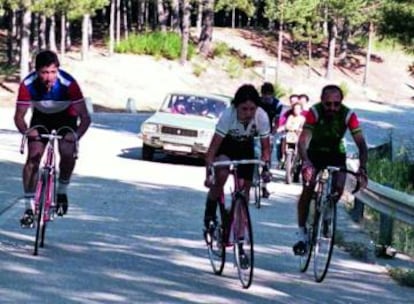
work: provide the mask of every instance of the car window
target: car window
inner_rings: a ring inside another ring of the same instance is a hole
[[[164,103],[161,109],[163,111],[183,115],[191,115],[207,117],[212,118],[218,118],[224,110],[228,105],[227,103],[221,100],[208,97],[192,95],[178,94],[171,94],[168,98]]]

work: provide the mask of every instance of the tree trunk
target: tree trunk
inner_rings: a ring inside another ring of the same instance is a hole
[[[198,45],[199,47],[200,52],[204,57],[208,57],[210,55],[212,38],[213,31],[214,17],[214,0],[205,0],[205,3],[203,13],[203,19],[202,30],[200,36]]]
[[[116,0],[116,44],[117,46],[120,42],[120,24],[121,16],[120,11],[121,13],[120,6],[120,1],[122,0]]]
[[[329,80],[331,79],[334,67],[335,55],[336,40],[337,34],[337,26],[334,20],[331,20],[328,24],[328,30],[329,35],[328,36],[328,60],[326,74],[325,78]]]
[[[158,0],[157,3],[158,19],[158,23],[162,32],[166,32],[167,28],[167,17],[168,15],[166,10],[164,6],[163,0]]]
[[[85,14],[83,15],[82,28],[82,43],[81,58],[82,60],[86,60],[88,55],[89,43],[88,45],[89,39],[88,40],[89,32],[89,22],[90,16],[89,14]]]
[[[129,32],[128,15],[128,0],[124,0],[123,3],[123,23],[124,35],[124,39],[128,39]]]
[[[31,12],[28,8],[24,8],[22,12],[23,13],[22,17],[21,28],[21,39],[20,62],[20,80],[22,80],[27,76],[29,72],[30,50],[30,32],[31,16]]]
[[[57,51],[56,36],[56,24],[55,15],[52,15],[50,18],[49,37],[49,47],[51,50],[56,52]]]
[[[172,31],[176,32],[180,32],[180,28],[179,11],[179,0],[172,0],[171,3],[171,27]]]
[[[369,23],[368,36],[368,41],[366,57],[366,63],[364,71],[363,82],[363,86],[367,85],[368,75],[369,73],[370,61],[372,50],[372,42],[373,38],[374,28],[373,22],[370,21]]]
[[[72,45],[71,34],[71,25],[70,21],[66,18],[66,23],[65,27],[66,31],[66,47],[69,51]]]
[[[196,25],[197,35],[199,36],[201,32],[202,25],[202,21],[203,5],[203,0],[198,0],[197,13],[197,18]]]
[[[180,62],[183,66],[184,65],[187,59],[188,55],[188,49],[190,30],[190,24],[191,6],[189,2],[189,0],[181,0],[182,2],[182,11],[183,9],[182,16],[183,16],[182,23],[181,47],[181,51]]]
[[[350,25],[348,17],[347,19],[346,17],[344,21],[340,44],[340,54],[338,55],[338,59],[343,62],[345,62],[347,57],[348,46],[348,42],[350,34]]]
[[[62,12],[61,15],[60,29],[61,34],[60,41],[60,53],[62,57],[65,55],[66,47],[66,17],[65,13]]]
[[[32,13],[31,32],[31,40],[30,38],[31,44],[31,51],[38,51],[39,49],[39,14],[37,13]]]
[[[311,35],[308,39],[308,67],[307,78],[310,78],[311,74],[312,66],[312,40]]]
[[[280,17],[279,23],[278,40],[277,59],[277,65],[275,73],[275,82],[277,83],[279,79],[279,74],[281,67],[282,59],[283,39],[284,35],[283,30],[284,32],[284,20],[283,16],[284,12],[284,0],[282,3]]]
[[[10,65],[14,63],[15,44],[16,38],[16,14],[14,10],[8,8],[7,13],[8,22],[7,41],[7,61]]]
[[[236,27],[235,23],[236,15],[235,6],[232,7],[231,16],[231,25],[233,29]]]
[[[115,1],[117,0],[111,0],[110,7],[110,14],[109,33],[109,54],[110,56],[113,55],[114,51],[114,34],[115,16]]]
[[[140,1],[138,4],[137,21],[137,30],[139,31],[143,31],[144,29],[144,24],[145,20],[144,16],[145,12],[145,3],[144,1]]]
[[[45,15],[43,14],[40,15],[39,30],[39,43],[40,49],[46,49],[47,45],[46,38],[46,31],[47,19]]]

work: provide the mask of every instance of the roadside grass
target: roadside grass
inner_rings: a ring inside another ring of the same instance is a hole
[[[370,179],[379,183],[391,186],[393,188],[410,194],[414,193],[412,179],[414,172],[413,165],[408,162],[405,157],[400,157],[398,160],[392,161],[384,157],[374,154],[370,156],[367,166]],[[393,228],[392,243],[390,247],[395,249],[412,257],[414,256],[414,227],[400,221],[394,219]],[[352,256],[358,259],[365,260],[369,260],[372,253],[378,257],[387,257],[384,253],[384,249],[381,245],[373,246],[360,242],[346,241],[339,231],[336,243]],[[379,240],[380,213],[368,206],[364,206],[364,215],[361,225],[362,229],[369,235],[372,240]],[[389,267],[388,270],[389,275],[400,284],[406,286],[414,287],[414,270],[395,267]],[[346,202],[346,209],[349,214],[353,204],[352,202]]]

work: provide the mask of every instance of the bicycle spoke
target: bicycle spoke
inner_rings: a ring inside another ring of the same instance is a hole
[[[222,273],[224,267],[225,261],[225,249],[226,249],[224,241],[224,212],[226,212],[223,205],[219,203],[217,209],[216,213],[217,219],[217,223],[216,227],[214,227],[213,231],[207,231],[206,239],[209,259],[214,273],[218,275]]]
[[[336,225],[336,205],[333,201],[328,201],[324,209],[322,208],[320,217],[319,217],[316,236],[315,252],[314,263],[314,274],[316,282],[321,282],[325,277],[328,270],[333,250],[334,241]]]
[[[238,275],[243,288],[247,288],[251,285],[253,276],[254,260],[253,240],[252,229],[248,207],[244,198],[245,197],[237,197],[235,203],[235,208],[234,212],[235,216],[235,222],[234,237],[235,241],[234,246],[235,263],[238,271]]]
[[[317,222],[318,216],[317,208],[315,199],[312,199],[310,203],[307,224],[306,223],[307,231],[308,245],[307,252],[305,255],[301,256],[300,257],[299,267],[301,272],[306,272],[310,263],[314,246],[315,234],[315,227],[314,223]]]

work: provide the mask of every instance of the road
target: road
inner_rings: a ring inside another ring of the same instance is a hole
[[[21,193],[20,173],[24,157],[18,153],[20,137],[16,132],[11,119],[12,111],[0,109],[0,166],[2,176],[0,186],[0,297],[2,303],[260,303],[405,303],[414,295],[412,289],[399,286],[389,278],[384,267],[377,264],[358,261],[339,249],[335,250],[330,270],[324,282],[320,284],[313,282],[312,272],[301,274],[298,270],[298,259],[293,256],[291,247],[295,240],[296,224],[295,209],[299,186],[283,184],[281,175],[277,172],[274,183],[270,184],[271,198],[263,202],[263,209],[251,208],[254,230],[256,261],[253,285],[247,291],[241,288],[230,256],[222,277],[213,275],[202,238],[201,227],[206,189],[202,187],[204,170],[200,163],[184,159],[157,157],[153,163],[140,160],[141,143],[136,134],[139,125],[149,114],[94,114],[92,127],[81,141],[80,156],[69,192],[70,206],[68,215],[49,224],[45,246],[36,257],[32,255],[34,230],[19,228],[18,221],[24,209],[19,197]]]

